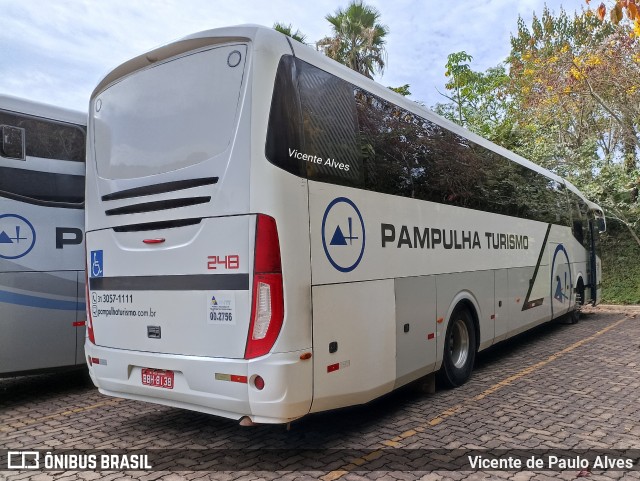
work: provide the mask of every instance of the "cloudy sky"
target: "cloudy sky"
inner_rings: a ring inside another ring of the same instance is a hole
[[[90,93],[104,75],[127,59],[191,33],[217,27],[249,23],[272,26],[275,21],[290,23],[307,35],[308,41],[315,41],[331,33],[324,16],[347,4],[348,0],[252,0],[0,0],[0,93],[17,96],[79,110],[86,111]],[[518,14],[529,24],[533,13],[541,14],[545,0],[367,0],[381,12],[381,21],[389,27],[387,70],[377,80],[387,86],[411,85],[412,98],[431,105],[444,100],[437,91],[444,92],[446,58],[449,53],[464,50],[474,57],[473,69],[485,69],[503,60],[509,52],[509,34],[515,31]],[[546,0],[548,7],[557,12],[561,5],[569,12],[582,9],[585,0]]]

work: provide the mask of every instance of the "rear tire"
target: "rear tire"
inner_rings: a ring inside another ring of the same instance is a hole
[[[438,379],[448,387],[457,387],[465,383],[471,375],[475,359],[476,349],[476,333],[472,316],[467,307],[457,307],[452,314],[448,324],[445,339],[442,367],[438,374]]]
[[[577,288],[576,290],[576,294],[578,298],[576,301],[576,309],[570,312],[568,316],[570,324],[574,324],[578,323],[581,315],[580,308],[584,305],[585,287],[582,279],[579,279]]]
[[[576,324],[579,322],[580,316],[581,313],[579,309],[575,309],[568,314],[569,324]]]

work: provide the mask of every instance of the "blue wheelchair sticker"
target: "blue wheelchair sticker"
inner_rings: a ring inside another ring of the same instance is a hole
[[[103,250],[98,250],[94,251],[91,251],[90,268],[90,277],[94,278],[95,277],[103,277],[104,272],[103,269]]]

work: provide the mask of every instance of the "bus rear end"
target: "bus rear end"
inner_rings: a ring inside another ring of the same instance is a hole
[[[286,232],[287,219],[280,214],[282,201],[268,189],[278,189],[277,177],[269,188],[260,183],[270,174],[284,175],[264,160],[264,133],[258,138],[250,133],[263,131],[270,97],[251,102],[266,84],[255,79],[256,64],[272,65],[273,73],[265,73],[272,90],[276,63],[269,59],[289,47],[282,36],[273,37],[275,45],[261,52],[254,48],[255,36],[265,30],[248,27],[213,31],[189,37],[129,61],[108,74],[91,97],[88,141],[86,226],[88,318],[86,352],[92,380],[104,394],[152,402],[256,422],[287,422],[309,412],[311,397],[310,335],[300,335],[311,328],[296,329],[293,317],[297,309],[285,293],[286,283],[297,282],[291,259],[283,259],[282,249],[294,241]],[[303,205],[304,196],[294,202]]]

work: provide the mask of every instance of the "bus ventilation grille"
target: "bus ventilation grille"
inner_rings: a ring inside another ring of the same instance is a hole
[[[198,187],[216,184],[220,178],[217,177],[211,177],[207,178],[193,179],[168,182],[145,186],[114,192],[102,196],[102,201],[109,201],[159,194]]]
[[[202,197],[181,198],[135,204],[111,209],[106,210],[105,212],[106,216],[133,214],[150,212],[184,207],[196,205],[210,202],[212,196],[204,196]]]

